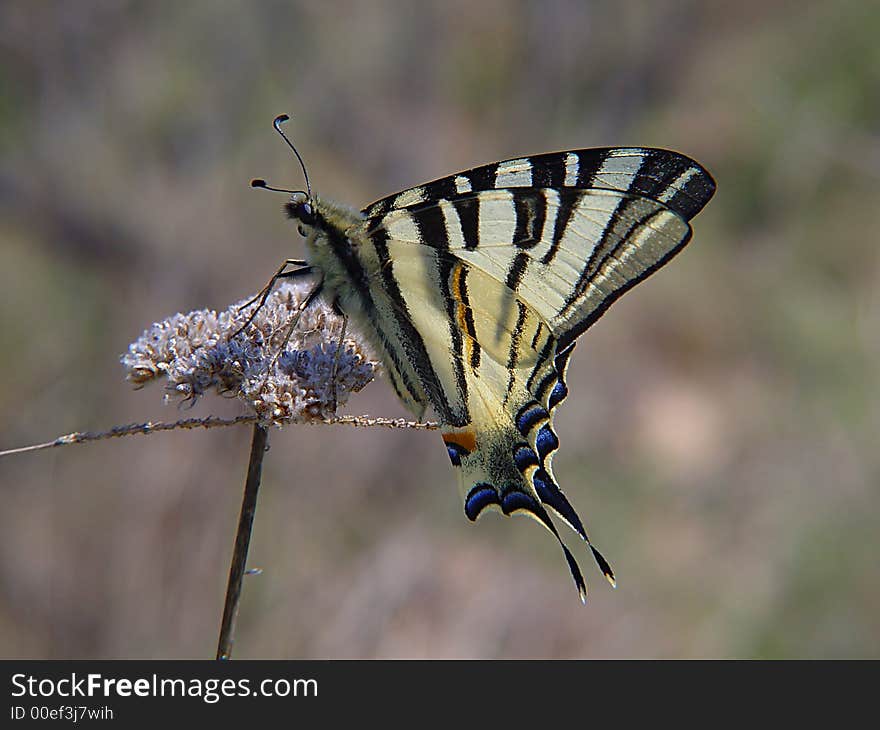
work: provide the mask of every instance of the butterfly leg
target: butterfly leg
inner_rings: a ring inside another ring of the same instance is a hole
[[[307,261],[296,259],[287,259],[283,263],[260,292],[247,302],[239,307],[239,312],[259,301],[258,305],[243,324],[232,336],[233,338],[238,336],[253,320],[256,315],[264,305],[274,286],[277,281],[284,278],[293,278],[311,273],[313,269],[309,266]],[[288,271],[284,271],[289,266],[297,266],[301,268]]]
[[[348,318],[346,314],[339,309],[338,304],[335,300],[333,309],[342,316],[342,322],[340,334],[337,343],[331,375],[331,409],[334,414],[337,407],[337,397],[336,380],[341,353],[344,346]]]
[[[265,380],[267,381],[280,355],[286,347],[297,325],[302,314],[314,301],[321,293],[323,289],[323,277],[309,292],[299,305],[296,311],[293,315],[287,327],[283,341],[273,356],[266,370]]]

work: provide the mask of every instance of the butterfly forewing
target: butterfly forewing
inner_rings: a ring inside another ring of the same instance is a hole
[[[657,200],[687,220],[696,215],[714,194],[715,184],[712,178],[698,163],[683,155],[668,150],[648,148],[595,148],[551,153],[493,163],[453,175],[386,197],[367,207],[364,211],[367,218],[381,216],[393,209],[441,199],[447,199],[463,193],[515,187],[534,187],[614,190]]]

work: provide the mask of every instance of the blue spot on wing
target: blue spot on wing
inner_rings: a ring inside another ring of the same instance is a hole
[[[483,509],[492,504],[500,504],[499,496],[496,490],[492,485],[484,483],[477,483],[470,491],[465,499],[465,513],[469,520],[475,521]]]
[[[526,444],[519,444],[514,451],[514,460],[518,469],[522,474],[530,466],[539,464],[538,456],[532,448]]]
[[[461,458],[468,455],[470,452],[459,444],[447,441],[446,446],[449,457],[454,466],[461,466]]]
[[[558,379],[554,386],[548,399],[548,407],[551,411],[565,399],[569,392],[566,384],[564,378],[570,356],[574,348],[574,342],[570,346],[556,355],[554,361],[554,365]]]
[[[548,454],[559,448],[559,441],[549,424],[545,424],[537,434],[536,443],[537,450],[542,462]]]
[[[520,491],[509,491],[503,498],[501,505],[502,512],[506,515],[509,515],[520,508],[537,514],[539,510],[542,511],[539,504],[529,495]]]
[[[546,409],[538,403],[532,402],[521,409],[516,418],[516,426],[520,433],[526,437],[533,426],[542,420],[549,418],[549,414]]]
[[[560,379],[553,388],[548,403],[549,407],[551,410],[557,406],[568,394],[568,389],[565,383]]]

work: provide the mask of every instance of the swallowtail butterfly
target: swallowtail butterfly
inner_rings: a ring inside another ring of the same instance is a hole
[[[551,512],[573,529],[587,545],[612,586],[616,582],[609,564],[591,543],[583,523],[557,483],[550,462],[560,442],[553,428],[554,413],[568,393],[564,375],[576,341],[619,297],[677,255],[692,237],[689,222],[712,197],[716,185],[707,170],[684,155],[666,150],[633,147],[572,150],[518,158],[484,165],[391,195],[357,211],[320,198],[308,191],[292,191],[285,208],[306,240],[310,257],[301,270],[318,272],[321,289],[368,334],[382,359],[394,389],[405,406],[420,419],[430,408],[442,424],[443,439],[459,481],[466,516],[473,521],[487,510],[532,516],[558,539],[582,601],[588,592],[578,564],[551,520]],[[263,180],[254,180],[255,187],[268,187]]]

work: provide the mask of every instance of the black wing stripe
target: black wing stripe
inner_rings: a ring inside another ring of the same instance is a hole
[[[496,162],[484,166],[478,167],[461,174],[469,180],[474,191],[481,191],[494,188],[497,176],[498,167],[502,163]]]
[[[465,425],[468,421],[466,414],[454,412],[448,400],[438,376],[434,368],[422,337],[413,323],[408,307],[393,271],[393,263],[388,250],[388,232],[381,228],[369,236],[379,260],[382,280],[386,293],[395,305],[393,309],[394,317],[401,335],[400,339],[410,362],[415,370],[427,396],[443,422],[457,427]]]
[[[508,288],[515,293],[518,289],[521,281],[527,269],[530,258],[527,253],[520,251],[514,258],[510,266],[505,283]]]
[[[556,345],[556,339],[552,336],[547,338],[539,353],[537,361],[533,370],[527,382],[527,389],[532,392],[534,382],[537,377],[544,368],[551,353]]]
[[[560,188],[564,186],[566,174],[566,164],[567,152],[560,152],[537,156],[531,158],[533,169],[533,185],[537,187]]]
[[[440,206],[436,205],[428,205],[420,208],[417,215],[411,215],[412,219],[418,231],[423,244],[437,249],[448,250],[450,242],[444,214]]]
[[[532,248],[541,242],[547,211],[547,200],[543,190],[539,189],[522,190],[512,195],[515,215],[515,223],[512,244],[524,250]]]
[[[404,388],[412,401],[421,404],[422,398],[408,374],[405,365],[397,356],[397,350],[393,347],[376,314],[377,310],[369,286],[366,272],[343,233],[332,226],[325,226],[328,240],[332,251],[347,272],[349,280],[361,301],[362,310],[368,313],[371,322],[388,357],[394,364],[398,378],[391,378],[397,394],[401,396],[400,387]]]
[[[476,370],[479,368],[481,360],[481,348],[477,340],[475,324],[468,294],[467,277],[469,269],[465,266],[461,266],[458,276],[458,290],[456,293],[464,309],[464,315],[465,329],[470,339],[470,344],[471,350],[469,362],[471,369]]]
[[[480,204],[476,195],[464,195],[453,199],[452,203],[460,223],[462,237],[465,243],[465,248],[469,250],[476,249],[479,243],[479,210]]]
[[[511,339],[507,364],[507,368],[513,370],[516,366],[518,353],[524,325],[528,310],[525,304],[517,298],[516,302],[518,309],[518,315]]]
[[[515,386],[517,374],[516,367],[520,344],[523,332],[524,325],[527,314],[527,307],[517,298],[518,315],[511,339],[508,357],[507,366],[509,373],[507,392],[504,399],[504,404],[506,405],[512,393]]]
[[[445,177],[424,186],[426,191],[426,200],[447,199],[457,196],[458,192],[455,183],[455,176]]]
[[[576,187],[582,189],[593,187],[594,180],[596,175],[603,165],[609,154],[610,150],[606,149],[598,149],[596,150],[582,150],[577,153],[578,159],[578,167],[576,179]]]
[[[454,257],[442,254],[437,257],[437,272],[443,298],[446,303],[446,312],[453,357],[452,364],[459,399],[465,410],[464,417],[470,421],[468,401],[469,395],[464,368],[464,358],[463,354],[464,344],[462,332],[457,325],[457,302],[451,294],[451,277],[457,261]],[[425,211],[426,215],[413,216],[422,241],[429,240],[440,252],[448,251],[449,237],[444,215],[439,206]]]
[[[550,247],[541,259],[541,263],[547,265],[553,261],[558,251],[576,207],[584,194],[574,189],[564,188],[558,191],[559,200]]]
[[[531,342],[531,348],[537,351],[537,347],[542,335],[547,328],[543,322],[539,322],[538,326]],[[549,337],[549,330],[548,335]]]

